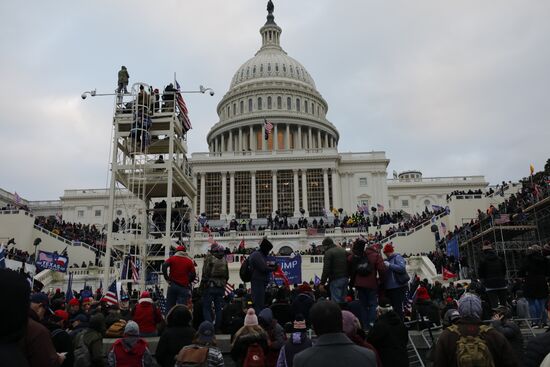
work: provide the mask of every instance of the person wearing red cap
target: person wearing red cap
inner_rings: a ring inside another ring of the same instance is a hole
[[[155,307],[154,303],[148,291],[143,291],[140,296],[138,303],[135,307],[133,316],[133,320],[139,325],[141,336],[146,337],[153,336],[157,336],[157,324],[161,323],[163,319],[162,315],[157,307]]]
[[[175,304],[187,304],[191,296],[191,283],[196,277],[194,262],[187,254],[185,246],[181,245],[178,245],[175,254],[166,260],[162,266],[162,271],[165,279],[169,284],[167,292],[167,307],[169,311]],[[168,268],[170,268],[170,272],[168,274]]]
[[[410,279],[406,270],[406,261],[401,255],[395,252],[394,247],[392,243],[388,243],[383,247],[383,252],[386,257],[386,261],[384,263],[386,267],[385,284],[385,294],[389,299],[394,311],[398,314],[402,321],[404,317],[403,312],[403,307],[407,286]]]

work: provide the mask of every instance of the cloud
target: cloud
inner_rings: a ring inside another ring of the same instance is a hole
[[[543,1],[440,2],[435,0],[382,2],[356,0],[332,2],[278,0],[275,4],[275,19],[283,29],[282,46],[306,67],[329,104],[329,119],[340,129],[340,151],[385,150],[391,161],[389,171],[415,168],[431,176],[483,174],[492,182],[520,178],[528,172],[529,162],[541,168],[548,157],[549,130],[546,121],[550,108],[547,100],[550,33],[550,3]],[[11,2],[0,3],[0,45],[4,54],[0,60],[0,116],[2,167],[2,187],[32,199],[52,199],[62,194],[62,189],[106,186],[113,103],[112,98],[80,100],[81,91],[97,88],[100,93],[114,90],[119,65],[128,65],[132,82],[145,81],[161,88],[172,80],[175,71],[180,83],[190,90],[203,84],[216,89],[216,97],[189,94],[186,98],[194,128],[188,137],[191,152],[207,150],[206,136],[211,126],[218,121],[215,109],[239,66],[256,52],[260,45],[259,29],[265,20],[265,2],[246,0],[224,1],[209,0],[163,1],[99,1],[88,3],[58,1],[54,5],[34,0],[23,7]]]

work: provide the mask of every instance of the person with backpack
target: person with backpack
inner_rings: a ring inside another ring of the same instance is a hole
[[[114,342],[108,355],[108,367],[153,367],[153,358],[148,348],[148,344],[146,340],[139,337],[140,332],[138,324],[133,321],[129,321],[124,328],[123,338],[118,339]]]
[[[307,335],[307,327],[303,315],[297,315],[292,325],[293,327],[290,338],[281,349],[278,358],[276,366],[279,367],[293,367],[293,360],[295,355],[312,346],[312,341]]]
[[[74,346],[74,365],[80,367],[104,367],[105,365],[103,350],[103,334],[105,331],[105,323],[103,314],[99,313],[92,316],[90,320],[89,327],[76,336]]]
[[[227,260],[225,258],[225,251],[224,247],[214,243],[209,253],[205,259],[202,272],[201,287],[203,289],[202,302],[203,317],[205,321],[213,322],[212,311],[212,303],[214,304],[215,322],[216,330],[221,330],[222,324],[222,315],[223,299],[225,292],[225,287],[229,278],[229,272]]]
[[[258,319],[253,308],[249,308],[245,317],[244,326],[239,329],[235,335],[231,347],[231,356],[237,367],[265,367],[266,363],[266,355],[268,352],[268,336],[262,327],[259,326]]]
[[[191,313],[187,307],[183,305],[176,305],[167,313],[167,326],[164,332],[160,337],[157,346],[155,355],[158,363],[161,367],[173,367],[174,363],[175,357],[182,348],[188,345],[192,344],[196,331],[191,325],[192,316]]]
[[[214,325],[209,321],[203,321],[199,327],[197,332],[193,340],[193,344],[183,347],[176,357],[175,367],[199,366],[204,367],[224,367],[224,360],[221,350],[217,346]]]
[[[466,293],[459,299],[459,308],[460,318],[455,325],[452,325],[443,331],[437,341],[434,352],[434,367],[456,367],[469,366],[514,367],[518,366],[513,349],[504,336],[492,327],[481,324],[482,308],[481,298],[472,293]]]
[[[322,242],[322,245],[325,250],[323,261],[323,267],[320,284],[321,290],[327,282],[329,282],[330,296],[333,301],[340,304],[344,303],[349,280],[347,262],[347,254],[344,248],[336,245],[331,237],[325,237]]]
[[[352,254],[348,256],[348,264],[351,276],[351,283],[357,290],[359,301],[362,307],[361,314],[361,322],[364,329],[370,329],[376,318],[376,308],[378,304],[378,288],[379,282],[383,282],[386,271],[383,260],[376,245],[368,246],[365,250],[366,242],[363,238],[359,238],[354,241],[352,248]]]
[[[258,316],[259,324],[266,332],[268,336],[268,352],[266,356],[266,367],[275,367],[279,354],[280,350],[284,344],[287,338],[284,330],[282,326],[273,318],[273,314],[271,308],[264,308]]]
[[[251,284],[251,294],[252,296],[254,308],[257,314],[264,308],[265,302],[265,295],[266,287],[269,282],[271,273],[275,271],[277,268],[276,264],[268,264],[267,257],[273,248],[272,244],[268,239],[264,237],[261,242],[258,250],[254,251],[245,262],[248,261],[248,266],[250,270],[251,274],[250,280]]]
[[[383,247],[383,252],[386,257],[386,261],[384,263],[387,269],[384,282],[385,296],[389,298],[393,309],[399,316],[404,321],[403,306],[408,283],[410,278],[406,270],[406,261],[400,254],[396,253],[392,243],[388,243]]]
[[[162,267],[163,276],[169,284],[166,300],[167,302],[167,309],[171,309],[176,303],[187,305],[189,300],[191,297],[191,285],[196,276],[195,265],[193,260],[187,254],[185,246],[181,245],[176,247],[176,253],[165,261]],[[168,273],[168,268],[171,271]]]
[[[138,325],[141,332],[141,336],[146,337],[153,336],[157,336],[157,325],[163,321],[162,315],[159,309],[155,306],[153,301],[148,291],[143,291],[140,296],[138,303],[135,307],[134,312],[133,319]]]

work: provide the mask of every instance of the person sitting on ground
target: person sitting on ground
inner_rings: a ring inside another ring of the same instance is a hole
[[[114,342],[108,355],[108,367],[128,366],[149,367],[153,366],[153,358],[148,348],[148,344],[146,340],[139,337],[139,327],[137,323],[129,320],[125,327],[123,338],[118,339]]]
[[[367,336],[367,340],[378,352],[383,366],[409,366],[407,350],[408,338],[408,332],[406,327],[398,314],[394,311],[389,299],[381,298],[377,310],[377,318],[372,328]]]
[[[192,344],[193,338],[196,332],[190,325],[192,317],[191,313],[187,307],[183,305],[176,305],[167,313],[167,326],[165,331],[160,337],[155,354],[157,361],[161,367],[174,367],[174,358],[183,347]]]
[[[376,359],[375,355],[371,350],[355,345],[343,332],[342,314],[338,305],[332,301],[319,301],[312,307],[310,316],[313,327],[318,339],[314,346],[303,351],[294,357],[294,367],[316,367],[320,366],[343,367],[359,366],[368,367],[376,367]]]
[[[444,330],[437,341],[434,352],[434,367],[456,367],[460,366],[460,360],[468,360],[474,365],[492,365],[496,367],[513,367],[517,366],[517,362],[515,358],[514,351],[505,337],[493,328],[482,324],[481,320],[482,310],[481,299],[476,295],[472,293],[466,293],[459,299],[459,312],[461,317],[457,324]],[[468,343],[475,343],[475,350],[480,351],[474,355],[467,352],[472,349]]]
[[[284,330],[277,320],[273,318],[273,314],[270,308],[264,308],[260,313],[258,318],[260,326],[265,330],[268,336],[268,352],[266,356],[266,367],[274,367],[277,361],[280,351],[286,340],[286,334]]]
[[[276,366],[279,367],[292,367],[294,356],[304,350],[312,346],[312,341],[307,335],[307,330],[306,323],[302,315],[297,315],[296,320],[294,319],[292,333],[290,338],[281,349],[279,355]]]
[[[253,308],[249,308],[245,317],[244,326],[239,329],[235,335],[231,347],[231,356],[238,367],[242,367],[245,361],[250,357],[258,359],[263,358],[265,363],[265,355],[267,355],[268,349],[268,335],[260,325],[259,327],[258,319]]]
[[[214,326],[210,321],[203,321],[200,325],[191,345],[186,346],[181,349],[176,358],[176,366],[185,366],[194,365],[200,363],[201,366],[214,367],[224,367],[224,361],[222,353],[217,347]]]
[[[361,324],[358,318],[354,314],[347,310],[343,310],[342,313],[343,327],[343,331],[349,339],[353,341],[357,345],[369,349],[375,353],[378,367],[382,367],[382,363],[379,355],[376,349],[371,344],[367,342],[365,338],[366,336],[364,332],[361,328]]]
[[[141,333],[141,336],[146,337],[153,336],[157,336],[157,325],[162,322],[163,319],[159,309],[155,306],[149,292],[147,291],[143,291],[140,296],[140,299],[134,310],[133,319],[138,325]]]

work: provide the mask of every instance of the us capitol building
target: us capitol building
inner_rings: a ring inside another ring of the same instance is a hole
[[[414,214],[434,205],[446,206],[446,195],[456,190],[475,190],[487,187],[484,176],[424,177],[420,171],[393,172],[393,178],[388,179],[389,160],[383,151],[340,153],[338,149],[340,135],[335,125],[327,119],[328,104],[317,89],[314,80],[305,67],[285,52],[281,45],[282,29],[275,22],[271,2],[267,21],[260,30],[261,46],[254,56],[239,67],[233,77],[229,89],[217,106],[219,121],[214,124],[206,137],[209,151],[192,153],[189,161],[197,194],[189,202],[196,216],[205,213],[212,227],[227,226],[230,220],[251,220],[255,226],[265,225],[267,216],[274,215],[287,216],[292,225],[302,216],[318,219],[335,208],[349,214],[355,213],[358,206],[376,207],[387,212],[399,210]],[[108,222],[109,189],[79,189],[66,191],[60,200],[28,203],[37,215],[53,215],[61,213],[64,221],[95,225],[101,228]],[[224,246],[236,246],[243,239],[254,245],[264,234],[270,236],[276,251],[305,248],[312,243],[320,243],[325,233],[316,237],[304,230],[228,232],[223,234],[213,233]],[[116,200],[113,219],[127,220],[134,215],[143,218],[145,206],[126,192],[122,200]],[[209,245],[207,235],[197,231],[190,240],[194,243],[193,253],[205,252]],[[358,234],[338,229],[326,230],[326,235],[332,235],[341,239]],[[266,141],[264,137],[266,120],[274,126]],[[331,221],[332,213],[325,220]]]

